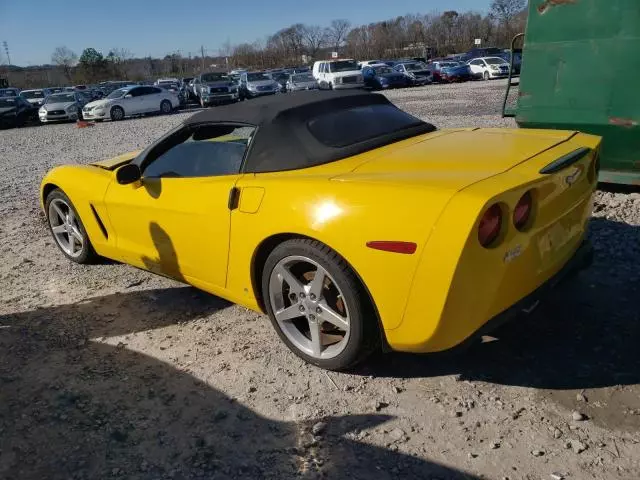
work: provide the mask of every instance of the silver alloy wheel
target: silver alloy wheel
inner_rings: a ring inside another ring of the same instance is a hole
[[[84,236],[79,226],[78,220],[74,211],[65,201],[59,198],[56,198],[50,202],[48,210],[48,220],[55,239],[60,248],[71,257],[76,258],[81,255],[85,242]]]
[[[161,104],[161,111],[166,114],[170,113],[171,111],[172,106],[170,102],[166,101],[163,101]]]
[[[296,348],[313,358],[322,359],[330,359],[341,353],[348,343],[350,331],[350,317],[342,291],[328,272],[314,260],[303,256],[288,256],[279,261],[271,272],[269,283],[269,298],[274,316],[281,330]]]

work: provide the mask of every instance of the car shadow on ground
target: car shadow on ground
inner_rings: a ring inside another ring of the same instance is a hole
[[[491,334],[497,341],[475,344],[467,350],[443,354],[423,355],[390,354],[382,356],[363,368],[362,374],[395,377],[429,377],[457,374],[463,380],[477,380],[499,384],[547,389],[581,389],[640,384],[640,349],[637,342],[640,334],[640,227],[594,217],[591,223],[592,234],[595,238],[595,261],[590,268],[562,284],[529,316],[521,316]]]
[[[217,298],[188,287],[179,287],[108,295],[72,304],[0,316],[0,477],[6,479],[81,479],[124,478],[149,479],[164,478],[267,479],[334,478],[375,479],[407,478],[474,479],[473,475],[427,461],[349,439],[345,434],[379,426],[391,417],[381,415],[325,417],[326,429],[317,440],[311,433],[313,422],[301,423],[278,421],[265,418],[195,377],[153,357],[95,340],[105,336],[124,335],[208,316],[229,304]]]

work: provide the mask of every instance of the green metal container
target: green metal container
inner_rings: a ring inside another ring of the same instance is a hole
[[[600,181],[605,182],[640,185],[640,0],[529,0],[529,12],[524,41],[518,98],[515,112],[506,108],[508,89],[503,107],[503,116],[514,116],[520,127],[576,130],[603,136],[600,158]],[[514,86],[510,77],[509,86]]]

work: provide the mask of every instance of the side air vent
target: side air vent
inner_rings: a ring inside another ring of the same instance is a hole
[[[90,205],[92,212],[94,215],[96,221],[103,235],[104,235],[105,239],[108,239],[108,233],[101,219],[93,205]]]

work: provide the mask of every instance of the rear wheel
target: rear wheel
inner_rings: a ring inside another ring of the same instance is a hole
[[[92,246],[83,224],[74,206],[66,194],[59,189],[55,189],[46,197],[46,208],[49,227],[56,244],[62,252],[68,259],[81,264],[91,263],[96,260],[97,255]]]
[[[112,121],[119,121],[123,119],[124,119],[125,113],[122,107],[116,106],[114,106],[110,111],[110,117]]]
[[[294,353],[310,363],[331,370],[342,370],[352,367],[367,357],[378,345],[379,334],[376,320],[368,296],[348,264],[335,252],[319,242],[308,239],[293,239],[278,245],[268,257],[264,267],[262,279],[262,292],[270,319],[279,336]]]
[[[173,107],[172,106],[171,102],[167,100],[163,100],[160,105],[160,110],[163,114],[167,114],[171,113]]]
[[[488,71],[485,71],[483,75],[483,79],[486,81],[488,81],[490,79],[490,75]]]

